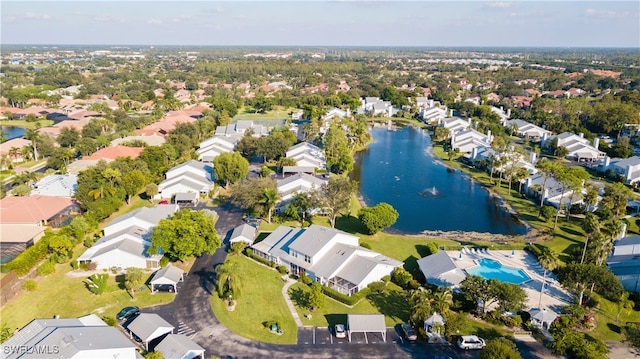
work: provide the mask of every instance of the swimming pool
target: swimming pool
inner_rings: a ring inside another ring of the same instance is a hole
[[[512,283],[519,285],[532,279],[523,270],[512,267],[502,265],[499,261],[487,258],[484,258],[477,261],[477,266],[466,269],[467,273],[471,275],[478,275],[486,279],[495,279],[504,282]]]

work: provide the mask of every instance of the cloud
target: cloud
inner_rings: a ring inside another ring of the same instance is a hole
[[[28,12],[24,15],[27,19],[46,20],[47,20],[51,18],[51,16],[47,14],[43,14]]]
[[[496,8],[505,9],[510,8],[514,5],[513,4],[512,2],[507,2],[498,1],[494,2],[490,2],[486,4],[486,7],[492,8]]]
[[[586,16],[602,18],[607,18],[611,19],[616,18],[623,18],[629,16],[630,14],[628,11],[620,12],[615,11],[611,10],[600,10],[592,8],[588,8],[588,9],[584,11]]]
[[[163,21],[159,19],[152,19],[154,18],[147,20],[147,24],[154,25],[159,25],[163,24]]]
[[[93,20],[101,22],[107,22],[122,23],[126,23],[126,19],[110,15],[97,15],[93,17]]]

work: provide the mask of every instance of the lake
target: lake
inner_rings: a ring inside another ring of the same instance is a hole
[[[5,136],[5,140],[9,141],[8,140],[16,138],[23,137],[26,132],[25,128],[10,126],[2,126],[2,132],[3,130]]]
[[[462,172],[450,169],[431,153],[432,146],[429,134],[424,130],[408,126],[397,129],[375,128],[371,130],[374,141],[363,151],[356,155],[356,162],[350,178],[358,181],[361,199],[370,207],[382,202],[390,203],[399,213],[398,221],[388,231],[397,233],[416,234],[426,230],[459,231],[470,231],[512,235],[525,233],[525,227],[499,206],[498,199],[491,196],[483,186]]]

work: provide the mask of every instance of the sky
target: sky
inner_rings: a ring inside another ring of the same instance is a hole
[[[79,45],[185,45],[242,46],[347,46],[502,47],[623,47],[640,48],[640,1],[429,1],[358,0],[236,1],[168,1],[164,0],[126,1],[59,1],[1,0],[0,5],[0,44]]]

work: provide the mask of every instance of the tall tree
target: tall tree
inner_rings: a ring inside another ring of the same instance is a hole
[[[351,197],[355,192],[357,188],[357,183],[345,177],[338,177],[330,180],[322,185],[320,191],[323,203],[323,207],[329,214],[330,223],[332,228],[335,228],[336,218],[340,213],[349,209]]]
[[[271,219],[274,208],[279,199],[279,194],[278,190],[271,187],[268,187],[264,190],[262,198],[261,203],[264,207],[267,213],[267,222],[271,224]]]
[[[541,189],[540,211],[540,215],[542,215],[542,209],[544,206],[544,202],[546,198],[546,184],[548,179],[552,177],[555,172],[556,172],[559,165],[555,162],[550,161],[546,158],[542,158],[537,164],[538,169],[543,178],[542,191]]]
[[[142,190],[146,183],[146,179],[142,171],[136,169],[126,173],[122,178],[122,185],[126,193],[126,201],[128,205],[131,197],[137,194]]]
[[[628,199],[632,196],[632,191],[622,183],[614,183],[612,184],[607,184],[605,187],[604,193],[602,197],[601,204],[604,208],[611,210],[614,214],[615,218],[618,219],[626,213],[626,208]]]
[[[544,290],[545,285],[546,287],[546,278],[548,270],[552,271],[558,267],[559,263],[558,258],[556,254],[552,249],[545,247],[542,251],[540,255],[538,256],[538,260],[544,270],[543,275],[543,279],[539,297],[538,308],[541,308],[541,303],[542,297]]]
[[[228,301],[230,306],[232,302],[240,297],[242,288],[241,279],[241,275],[238,271],[237,267],[237,262],[232,258],[216,268],[216,289],[220,298]]]
[[[600,231],[600,220],[594,213],[590,212],[586,214],[586,215],[583,221],[582,227],[585,232],[585,236],[586,236],[581,257],[580,263],[584,263],[585,256],[590,239],[595,236],[599,235]]]
[[[202,211],[193,211],[189,209],[182,209],[169,218],[161,220],[157,226],[153,227],[151,235],[151,246],[148,253],[155,254],[161,250],[177,260],[183,261],[189,257],[194,256],[199,256],[205,253],[212,254],[220,247],[220,240],[215,230],[213,218]]]
[[[143,285],[145,281],[145,276],[141,269],[132,267],[126,269],[124,285],[127,290],[131,295],[132,299],[135,299],[135,291],[139,289]]]
[[[222,153],[213,160],[213,168],[215,179],[220,182],[225,184],[225,187],[228,188],[229,184],[233,184],[236,183],[242,179],[246,178],[249,171],[249,163],[239,152],[235,152]]]
[[[393,225],[396,221],[398,217],[398,213],[389,203],[382,202],[373,207],[362,207],[358,215],[358,217],[367,229],[370,234],[375,234],[380,231]]]

